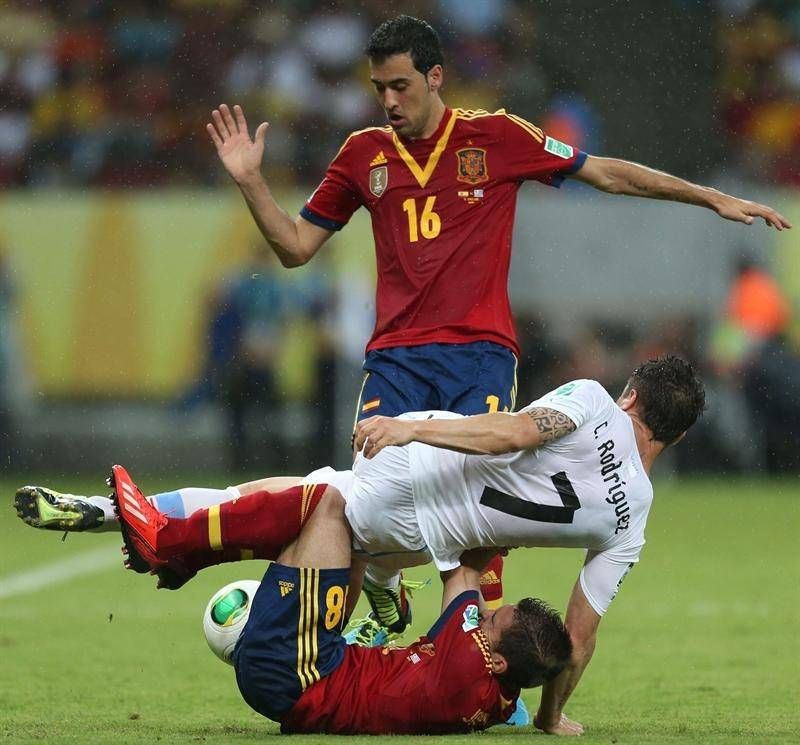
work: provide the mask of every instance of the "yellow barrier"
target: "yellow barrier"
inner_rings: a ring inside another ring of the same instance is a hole
[[[0,254],[6,257],[16,291],[16,320],[28,369],[34,377],[36,389],[50,396],[172,396],[181,392],[202,370],[206,306],[210,291],[239,266],[243,265],[259,237],[237,192],[231,189],[223,192],[79,193],[13,193],[0,199]],[[347,271],[357,267],[367,272],[374,262],[368,215],[359,215],[347,232],[347,241],[321,250],[332,258],[317,257],[309,267],[289,272],[276,267],[282,281],[292,282],[304,271]],[[301,206],[306,194],[281,194],[280,201],[293,211]],[[286,353],[292,361],[281,368],[298,370],[303,355],[291,346]],[[292,375],[286,372],[284,385],[292,388]]]

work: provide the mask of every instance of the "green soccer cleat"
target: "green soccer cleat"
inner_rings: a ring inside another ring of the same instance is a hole
[[[388,646],[400,639],[412,620],[412,611],[409,599],[415,590],[419,590],[430,584],[430,580],[416,581],[402,579],[398,588],[381,588],[365,578],[363,590],[373,610],[364,618],[351,620],[349,626],[350,630],[343,635],[347,643],[365,647]]]
[[[426,580],[421,582],[403,579],[397,588],[384,588],[374,584],[368,579],[364,579],[363,591],[371,607],[373,619],[389,633],[397,635],[402,634],[412,621],[412,612],[410,599],[414,591],[422,589],[429,584],[431,580]]]
[[[369,579],[364,579],[363,592],[369,602],[374,619],[388,631],[397,634],[402,633],[411,622],[411,607],[402,584],[396,588],[384,588],[372,583]]]
[[[350,623],[351,629],[344,634],[347,645],[355,645],[363,647],[376,647],[383,646],[399,638],[402,635],[389,632],[375,620],[374,614],[371,612],[366,617],[358,619],[353,619]]]
[[[16,491],[14,503],[17,514],[24,522],[36,528],[63,531],[80,532],[100,527],[104,521],[104,511],[81,496],[65,494],[40,486],[25,486]]]

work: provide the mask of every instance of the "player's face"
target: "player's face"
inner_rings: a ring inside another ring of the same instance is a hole
[[[514,614],[517,605],[504,605],[494,611],[488,610],[482,614],[480,622],[480,627],[489,642],[492,649],[496,647],[505,631],[513,624]]]
[[[425,76],[415,69],[409,53],[391,55],[379,64],[370,61],[370,75],[379,102],[386,112],[390,124],[396,132],[406,137],[417,138],[431,134],[427,131],[430,127],[434,104],[438,99],[438,90],[441,80],[442,67],[436,64]]]

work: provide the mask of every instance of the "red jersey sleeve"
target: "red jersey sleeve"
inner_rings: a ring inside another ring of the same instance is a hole
[[[554,187],[559,187],[566,176],[575,173],[582,167],[587,155],[579,149],[550,137],[539,128],[522,118],[512,114],[505,114],[504,131],[504,158],[509,178],[523,180],[533,179]]]
[[[364,202],[350,175],[353,150],[351,136],[344,144],[330,165],[323,180],[307,201],[300,214],[306,220],[327,230],[338,231],[347,223],[352,215]]]

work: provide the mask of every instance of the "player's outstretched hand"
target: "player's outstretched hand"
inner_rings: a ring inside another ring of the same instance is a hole
[[[239,184],[250,178],[259,176],[266,132],[269,126],[266,122],[261,123],[256,130],[254,138],[251,140],[243,110],[239,105],[235,105],[232,112],[226,104],[222,104],[219,108],[212,111],[212,121],[205,126],[216,148],[219,157],[229,174]]]
[[[788,220],[775,210],[765,205],[750,201],[741,199],[729,195],[721,194],[714,207],[715,211],[723,218],[748,224],[752,224],[756,218],[763,218],[768,225],[779,230],[792,227]]]
[[[539,729],[549,734],[565,736],[581,736],[584,732],[584,728],[580,723],[571,720],[563,714],[561,714],[559,721],[551,726],[544,726],[538,713],[534,719],[534,725]]]
[[[403,446],[413,441],[413,421],[381,416],[374,416],[361,421],[357,424],[355,445],[356,451],[361,451],[365,458],[371,459],[384,448],[388,446]]]

